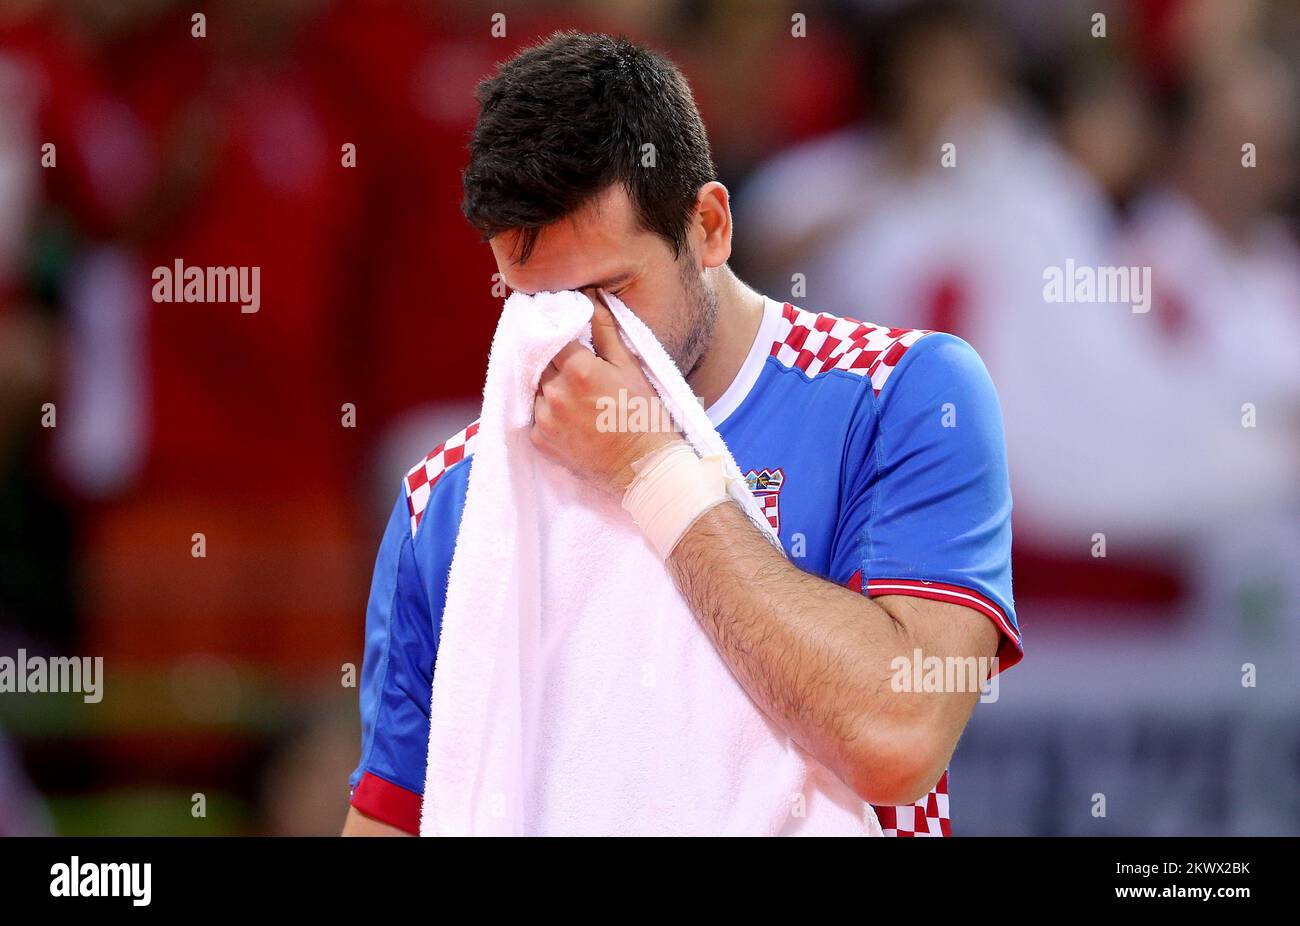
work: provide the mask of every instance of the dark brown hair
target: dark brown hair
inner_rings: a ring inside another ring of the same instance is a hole
[[[624,38],[568,31],[556,34],[499,65],[496,73],[479,84],[477,95],[481,108],[469,147],[470,161],[463,175],[464,193],[462,212],[487,240],[508,229],[522,232],[516,260],[527,261],[541,229],[573,212],[615,183],[625,187],[643,227],[661,236],[680,257],[700,186],[716,178],[705,128],[682,72],[663,57]],[[643,166],[643,145],[654,145],[654,166]]]

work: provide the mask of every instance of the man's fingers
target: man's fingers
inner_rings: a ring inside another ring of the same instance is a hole
[[[539,429],[549,427],[551,423],[551,410],[545,396],[539,391],[534,400],[534,418],[532,428],[535,436],[540,436]]]
[[[540,373],[537,394],[540,396],[545,394],[547,385],[553,381],[559,375],[559,370],[553,364],[548,364]]]
[[[562,372],[566,366],[576,362],[580,363],[585,359],[591,359],[591,353],[577,340],[564,345],[551,360],[548,370],[553,369]]]
[[[617,366],[624,366],[637,361],[622,340],[617,322],[599,292],[593,300],[595,306],[592,321],[592,335],[593,345],[597,356]]]

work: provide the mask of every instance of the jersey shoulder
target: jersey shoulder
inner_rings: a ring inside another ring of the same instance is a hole
[[[434,448],[418,463],[407,471],[403,480],[403,486],[409,514],[411,535],[415,536],[435,490],[451,472],[460,468],[471,458],[480,423],[476,420]]]
[[[824,312],[814,313],[785,302],[769,355],[782,366],[799,370],[810,380],[836,371],[868,378],[874,392],[878,395],[904,356],[919,340],[936,333],[930,330],[890,327]]]

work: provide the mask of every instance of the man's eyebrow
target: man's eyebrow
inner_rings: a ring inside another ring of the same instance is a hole
[[[627,270],[613,276],[575,288],[580,291],[589,288],[609,290],[627,281],[635,275],[635,271]]]

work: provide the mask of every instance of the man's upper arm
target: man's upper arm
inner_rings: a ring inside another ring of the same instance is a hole
[[[354,812],[412,834],[418,831],[426,765],[432,674],[436,651],[435,627],[415,557],[408,500],[405,489],[394,507],[378,554],[366,614],[365,646],[359,699],[362,725],[362,750],[360,762],[350,779],[350,802]]]
[[[366,639],[360,700],[363,738],[361,762],[350,778],[352,809],[368,818],[413,834],[418,834],[427,764],[432,684],[448,577],[464,505],[471,466],[471,445],[477,431],[477,421],[441,444],[406,474],[378,553],[366,618]]]
[[[861,469],[850,482],[833,555],[835,576],[849,576],[849,586],[867,593],[904,624],[912,619],[928,640],[942,628],[942,637],[932,640],[942,655],[983,655],[991,634],[970,617],[978,614],[995,632],[999,671],[1020,660],[1022,652],[1010,585],[1011,499],[1001,414],[994,387],[978,355],[963,340],[935,332],[920,339],[905,353],[875,399],[873,428],[859,428]],[[929,607],[920,603],[947,604],[949,608]],[[906,597],[914,607],[895,603]]]

